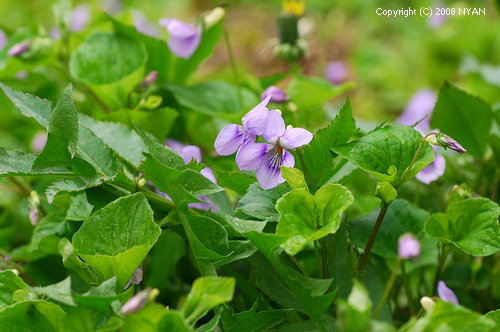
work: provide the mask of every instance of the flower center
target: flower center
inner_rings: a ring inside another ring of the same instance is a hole
[[[270,167],[274,169],[278,169],[281,167],[283,160],[283,147],[279,146],[275,146],[275,147],[268,151],[265,156],[267,162]]]

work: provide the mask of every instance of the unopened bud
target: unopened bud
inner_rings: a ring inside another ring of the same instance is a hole
[[[433,307],[434,307],[435,303],[430,297],[425,296],[420,299],[420,302],[423,308],[427,311],[432,311]]]
[[[431,133],[425,137],[425,141],[426,141],[431,144],[443,147],[445,149],[450,149],[460,153],[464,153],[468,151],[462,147],[458,142],[449,136],[442,133]]]
[[[157,80],[158,72],[155,70],[149,73],[140,84],[141,86],[146,87],[152,84]]]
[[[205,28],[207,29],[215,25],[221,21],[224,18],[225,14],[225,9],[221,7],[216,7],[204,17]]]
[[[16,44],[9,49],[7,53],[8,55],[13,57],[16,56],[20,56],[29,50],[30,46],[29,42],[28,41],[24,41],[17,44]]]
[[[33,226],[36,226],[39,220],[39,216],[38,209],[35,207],[31,207],[30,205],[29,211],[29,215],[30,221]]]
[[[131,314],[136,312],[143,308],[147,302],[153,300],[159,293],[158,289],[147,288],[142,291],[138,293],[127,301],[120,310],[122,314]]]

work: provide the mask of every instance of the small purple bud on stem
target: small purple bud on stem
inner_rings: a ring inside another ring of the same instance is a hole
[[[325,76],[327,80],[334,84],[340,84],[346,81],[348,74],[348,68],[344,61],[336,61],[328,63],[325,73]]]
[[[29,215],[30,221],[33,226],[36,226],[39,220],[40,215],[39,217],[38,209],[35,207],[30,207],[29,210]]]
[[[16,44],[9,49],[7,53],[10,56],[19,56],[29,50],[30,46],[29,42],[28,41],[24,41],[17,44]]]
[[[425,137],[425,141],[426,141],[431,144],[443,147],[445,149],[449,148],[450,149],[455,151],[459,153],[463,153],[467,152],[467,150],[461,146],[458,142],[449,136],[441,133],[430,133]]]
[[[439,296],[443,301],[452,303],[456,305],[460,305],[459,304],[458,300],[454,292],[449,288],[447,286],[443,281],[439,281],[438,284],[437,291]]]
[[[399,239],[398,248],[398,255],[403,259],[415,258],[419,256],[420,252],[420,245],[418,239],[413,236],[412,234],[408,233],[402,235]]]
[[[158,72],[155,70],[149,73],[140,84],[141,86],[146,87],[152,84],[157,80]]]
[[[148,300],[153,300],[158,294],[158,289],[147,288],[138,293],[131,298],[122,306],[120,310],[122,314],[132,314],[138,311],[144,307]]]

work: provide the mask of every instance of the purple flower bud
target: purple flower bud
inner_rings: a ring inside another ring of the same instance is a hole
[[[128,288],[131,284],[135,284],[136,285],[141,283],[143,279],[143,270],[139,268],[137,268],[134,272],[133,274],[126,285],[125,284],[124,290]]]
[[[61,37],[61,33],[59,29],[54,25],[51,29],[49,33],[50,37],[55,40],[59,40]]]
[[[460,305],[459,304],[458,300],[454,292],[449,288],[446,285],[443,281],[439,281],[438,284],[437,291],[439,296],[443,301],[452,303],[456,305]]]
[[[265,100],[269,95],[270,97],[269,103],[270,102],[279,103],[284,102],[287,100],[287,96],[286,96],[285,92],[278,87],[274,86],[269,86],[261,95],[261,101]]]
[[[154,71],[151,71],[144,79],[141,83],[141,86],[145,87],[150,85],[154,83],[157,79],[158,73],[155,69]]]
[[[122,314],[131,314],[136,312],[143,308],[147,301],[149,297],[152,290],[153,289],[149,288],[138,293],[127,301],[121,308],[121,310],[120,310]]]
[[[159,24],[167,28],[169,35],[168,45],[170,50],[177,56],[182,58],[187,59],[193,54],[198,47],[201,39],[201,31],[193,26],[177,20],[173,19],[161,19]]]
[[[85,4],[83,4],[74,8],[71,13],[71,25],[70,27],[71,31],[80,31],[84,29],[86,27],[90,17],[91,12],[89,6]]]
[[[403,259],[415,258],[419,256],[420,252],[420,245],[418,239],[413,236],[412,234],[408,233],[402,235],[399,239],[398,248],[398,255]]]
[[[430,118],[437,100],[437,95],[432,89],[421,89],[412,96],[403,113],[399,118],[397,122],[404,125],[412,126],[422,134],[430,130]]]
[[[29,50],[30,46],[30,45],[28,41],[24,41],[17,44],[16,44],[9,49],[7,53],[10,56],[19,56]]]
[[[336,61],[328,63],[325,73],[325,76],[327,80],[334,84],[340,84],[346,81],[348,73],[348,68],[344,61]]]
[[[25,80],[27,78],[28,74],[28,72],[23,70],[24,71],[20,71],[15,74],[16,79],[21,80]]]
[[[39,210],[35,207],[31,207],[30,205],[29,211],[29,215],[30,221],[33,226],[36,226],[38,222],[40,217],[38,211]]]
[[[0,49],[1,49],[6,45],[8,40],[7,36],[3,30],[1,28],[0,30]]]
[[[47,132],[43,131],[38,131],[35,135],[32,140],[31,145],[31,150],[36,153],[40,153],[44,148],[47,140]]]
[[[441,133],[429,133],[425,138],[426,141],[431,144],[443,147],[445,149],[449,148],[450,149],[460,153],[464,153],[468,151],[462,147],[458,142],[449,136]]]

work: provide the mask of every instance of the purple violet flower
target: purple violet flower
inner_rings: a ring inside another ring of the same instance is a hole
[[[267,125],[268,121],[269,109],[266,107],[270,100],[271,96],[269,96],[256,106],[242,118],[242,126],[235,124],[228,125],[222,128],[217,137],[214,144],[217,153],[222,156],[231,155],[240,149],[240,151],[249,144],[254,143],[257,135],[262,135]]]
[[[20,56],[24,53],[29,50],[30,46],[29,41],[24,41],[14,45],[8,50],[7,54],[10,56]]]
[[[202,156],[200,148],[196,146],[192,145],[186,145],[176,140],[171,139],[167,139],[165,143],[175,152],[183,158],[186,164],[190,163],[193,159],[198,162],[201,162]],[[205,201],[204,203],[189,203],[188,206],[192,208],[195,208],[203,210],[210,210],[215,213],[217,212],[216,206],[205,196],[200,196],[199,199]],[[199,172],[204,176],[212,182],[217,183],[213,171],[209,167],[205,167]],[[155,192],[159,195],[170,200],[172,199],[167,194],[162,192],[157,188],[155,188]]]
[[[269,86],[261,95],[261,100],[265,100],[269,95],[270,97],[270,102],[279,103],[285,102],[287,99],[285,92],[278,87],[276,86]]]
[[[439,281],[438,284],[437,291],[439,296],[443,301],[452,303],[456,305],[460,305],[459,304],[458,300],[454,292],[449,288],[446,285],[443,281]]]
[[[397,122],[404,125],[412,126],[423,135],[430,130],[430,118],[437,100],[437,95],[432,89],[421,89],[412,96],[403,113],[399,118]]]
[[[0,30],[0,49],[1,49],[6,45],[8,40],[7,36],[3,30],[1,28]]]
[[[178,57],[186,59],[190,58],[195,51],[198,47],[201,39],[201,30],[189,24],[180,21],[175,19],[170,19],[164,18],[159,21],[159,25],[166,27],[169,34],[169,38],[168,43],[169,49]]]
[[[348,68],[344,61],[335,61],[333,62],[329,62],[327,65],[325,72],[325,76],[327,80],[334,84],[340,84],[346,81],[348,73]]]
[[[146,17],[142,12],[138,11],[134,11],[133,13],[134,25],[137,30],[138,31],[145,35],[153,37],[157,37],[160,35],[158,27],[146,18]]]
[[[90,7],[89,6],[85,4],[81,4],[73,9],[71,13],[71,20],[70,27],[71,31],[80,31],[84,29],[86,27],[91,15]]]
[[[269,144],[263,143],[253,143],[240,150],[236,157],[236,161],[240,170],[256,170],[256,176],[259,183],[264,190],[273,188],[285,181],[281,174],[281,166],[293,167],[295,163],[293,155],[288,151],[307,144],[312,140],[313,136],[309,131],[301,128],[294,128],[290,127],[285,129],[284,121],[279,111],[275,110],[269,112],[268,121],[268,125],[265,131],[262,135]]]
[[[415,258],[419,256],[420,254],[420,245],[418,239],[411,234],[407,233],[402,235],[399,239],[398,244],[398,255],[403,259]]]

